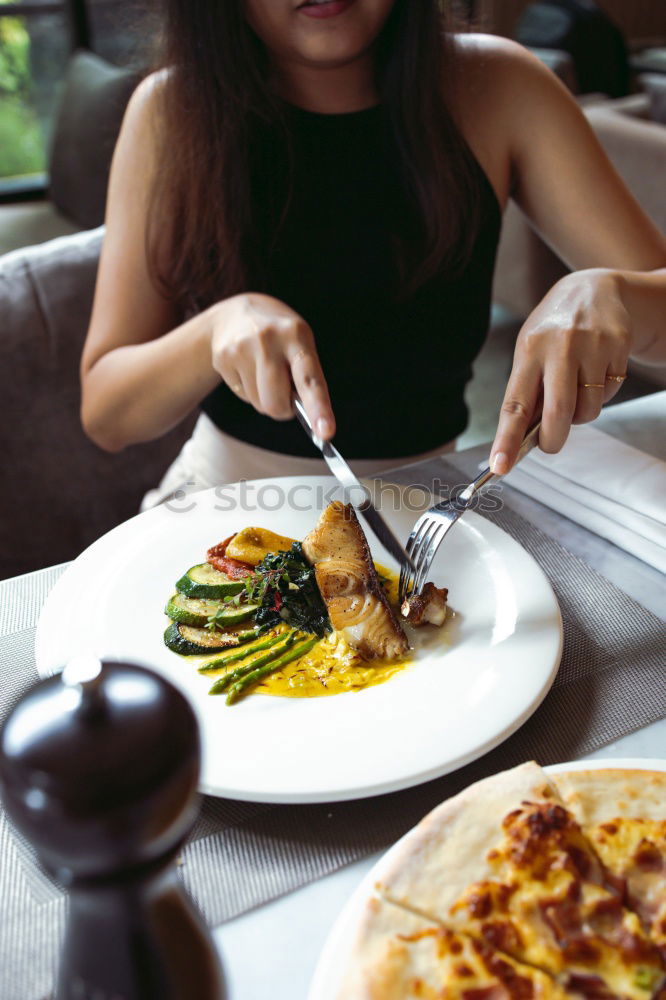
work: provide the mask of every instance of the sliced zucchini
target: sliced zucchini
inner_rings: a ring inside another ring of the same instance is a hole
[[[223,633],[205,628],[199,628],[172,621],[165,631],[164,636],[165,645],[174,652],[183,655],[203,655],[220,651],[226,648],[236,646],[240,644],[239,636],[247,633]],[[251,636],[256,635],[252,629]]]
[[[200,627],[206,626],[210,616],[217,615],[217,625],[222,627],[242,622],[251,618],[260,606],[258,604],[244,605],[225,604],[221,601],[192,598],[176,592],[169,601],[165,609],[165,614],[173,620],[178,623]]]
[[[238,593],[243,590],[244,584],[242,580],[232,580],[224,573],[216,569],[208,563],[204,563],[191,567],[176,583],[177,591],[189,597],[204,599],[217,599]]]

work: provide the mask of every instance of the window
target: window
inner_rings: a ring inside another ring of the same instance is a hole
[[[32,179],[45,171],[51,127],[68,56],[72,47],[70,24],[65,2],[28,2],[0,0],[0,178],[18,180]]]
[[[69,56],[76,47],[88,47],[116,65],[141,65],[145,58],[146,43],[150,43],[151,32],[146,32],[143,11],[145,5],[138,0],[0,0],[0,193],[8,197],[44,187],[50,140]]]

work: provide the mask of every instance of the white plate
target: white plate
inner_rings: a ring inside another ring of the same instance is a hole
[[[383,879],[385,871],[392,867],[394,858],[413,834],[416,827],[409,831],[386,852],[363,878],[342,909],[329,934],[317,964],[306,1000],[337,1000],[346,970],[346,961],[353,947],[358,925],[362,917],[366,902],[374,893],[374,885]],[[581,760],[544,767],[547,773],[558,773],[568,771],[623,768],[666,771],[666,760],[637,758]]]
[[[267,802],[309,802],[343,800],[391,791],[429,780],[479,757],[512,734],[538,707],[554,679],[561,655],[561,622],[558,605],[546,578],[532,558],[503,531],[470,511],[441,546],[431,577],[450,588],[450,604],[459,614],[428,647],[418,651],[417,662],[384,684],[356,692],[306,700],[254,695],[231,707],[207,693],[212,682],[163,646],[163,608],[176,580],[187,567],[203,560],[207,548],[244,526],[256,524],[302,539],[336,491],[328,476],[243,482],[194,494],[168,507],[163,505],[123,523],[92,545],[64,573],[45,602],[36,634],[36,659],[40,676],[54,674],[72,655],[89,650],[110,659],[124,659],[149,665],[174,682],[189,698],[198,716],[203,736],[202,789],[210,794]],[[388,510],[383,511],[399,537],[406,538],[416,516],[413,509]],[[396,564],[369,536],[375,558],[394,569]]]

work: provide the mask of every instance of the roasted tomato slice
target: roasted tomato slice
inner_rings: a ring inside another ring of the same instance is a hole
[[[235,533],[220,543],[210,548],[207,553],[207,562],[219,571],[224,573],[231,579],[240,579],[252,574],[255,570],[251,565],[225,556],[228,545],[235,536]]]
[[[210,548],[207,552],[207,560],[210,562],[211,557],[221,557],[225,556],[227,547],[236,535],[238,533],[234,533],[221,542]]]

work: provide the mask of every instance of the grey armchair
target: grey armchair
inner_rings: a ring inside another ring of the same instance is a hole
[[[3,418],[0,424],[1,487],[0,492],[0,579],[71,559],[107,530],[136,513],[144,491],[156,484],[190,432],[193,418],[158,441],[130,448],[119,454],[105,454],[86,438],[79,421],[79,361],[90,314],[96,272],[103,231],[98,228],[11,253],[0,258],[0,396]]]

